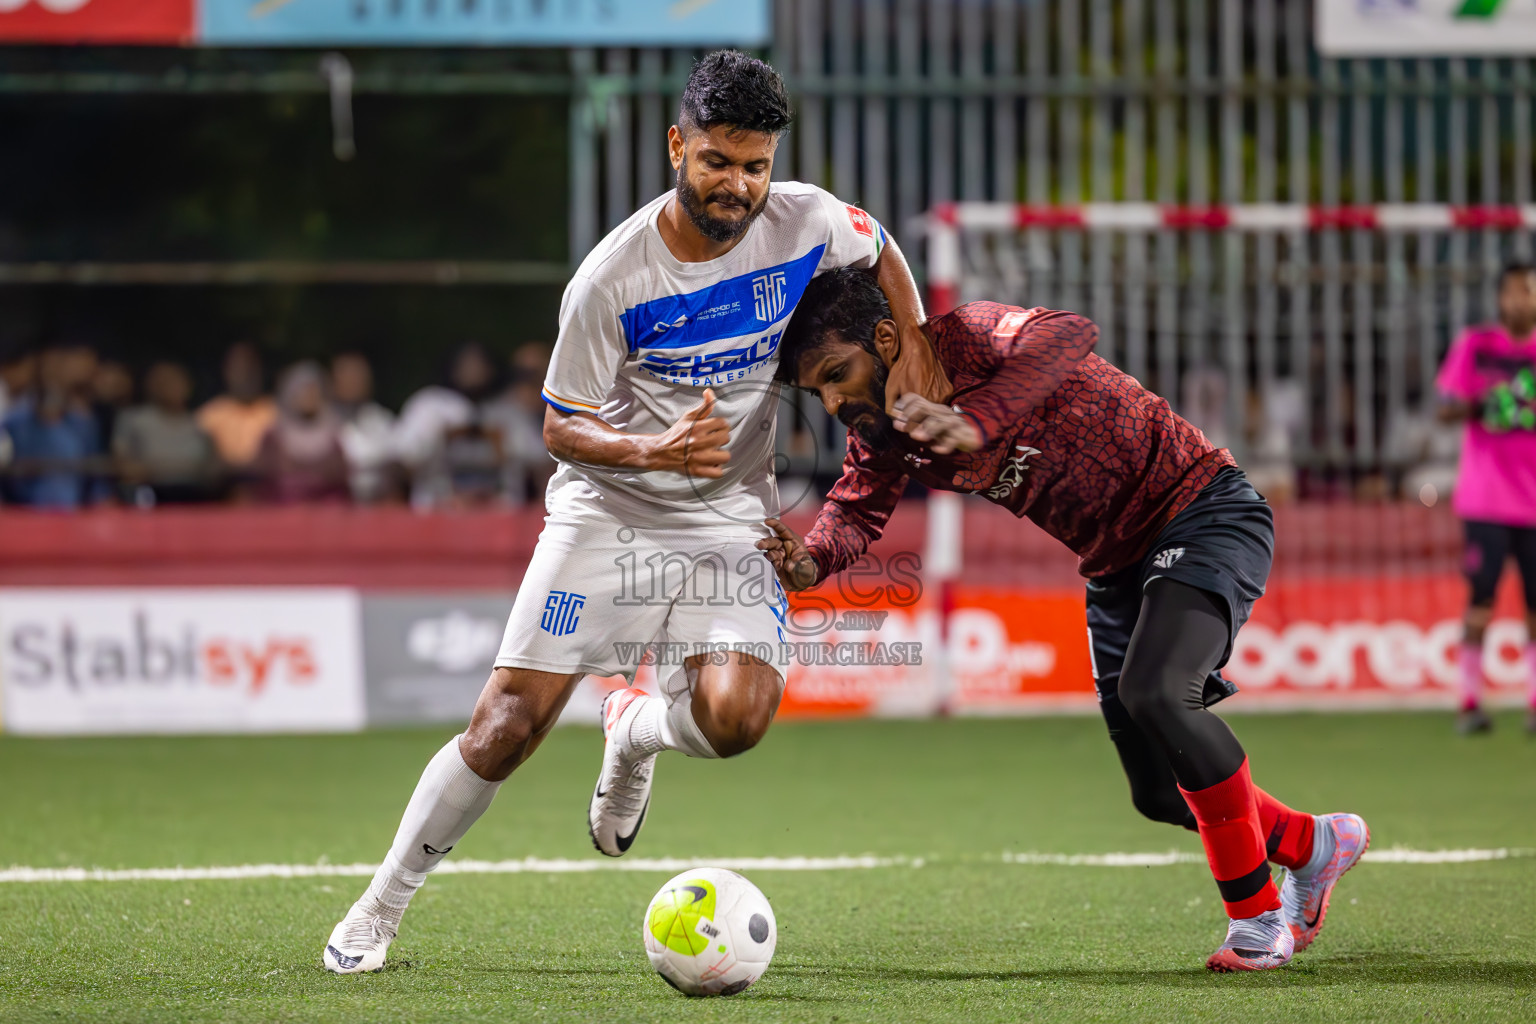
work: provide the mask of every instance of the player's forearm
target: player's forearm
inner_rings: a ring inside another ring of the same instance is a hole
[[[596,416],[586,413],[566,413],[547,406],[543,431],[544,441],[551,455],[558,459],[599,467],[647,471],[656,468],[654,453],[658,435],[628,433],[618,430]]]
[[[882,250],[875,266],[876,279],[890,306],[893,321],[902,332],[917,327],[926,319],[920,292],[906,260],[898,245],[892,239]]]
[[[881,489],[873,490],[865,496],[852,499],[839,495],[842,483],[835,487],[820,511],[812,528],[805,536],[805,549],[818,568],[817,584],[842,571],[863,555],[874,542],[879,540],[905,488],[906,478],[901,477]]]
[[[811,531],[806,535],[805,544],[806,552],[817,567],[816,585],[837,574],[855,562],[883,532],[884,520],[870,522],[860,515],[858,510],[830,500],[821,510]]]
[[[1099,336],[1098,326],[1087,317],[1067,312],[1048,312],[1036,316],[1023,329],[1022,336],[1014,342],[1015,353],[1000,365],[986,384],[955,402],[960,412],[970,418],[982,432],[984,443],[989,443],[1009,424],[1041,405],[1094,348]]]

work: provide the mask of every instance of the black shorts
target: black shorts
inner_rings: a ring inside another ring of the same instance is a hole
[[[1230,657],[1234,638],[1251,613],[1254,602],[1262,596],[1273,558],[1274,541],[1273,512],[1239,468],[1226,468],[1162,530],[1139,565],[1090,580],[1087,586],[1087,620],[1095,684],[1101,701],[1118,695],[1118,683],[1126,652],[1140,612],[1144,587],[1154,578],[1165,577],[1216,595],[1228,606],[1229,637],[1226,652],[1204,688],[1207,707],[1236,692],[1236,688],[1218,672]]]
[[[1464,522],[1466,541],[1463,564],[1463,571],[1471,586],[1471,605],[1488,606],[1493,603],[1498,583],[1508,557],[1513,555],[1522,581],[1527,614],[1536,614],[1536,528],[1509,526],[1490,522],[1469,520]]]

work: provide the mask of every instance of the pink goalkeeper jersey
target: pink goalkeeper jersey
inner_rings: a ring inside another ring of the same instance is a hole
[[[1536,431],[1518,428],[1502,433],[1491,432],[1483,425],[1477,408],[1493,386],[1509,381],[1524,368],[1536,369],[1536,336],[1517,343],[1501,325],[1468,328],[1454,343],[1437,377],[1437,388],[1442,394],[1474,404],[1474,414],[1466,425],[1454,507],[1460,518],[1526,527],[1536,526]]]

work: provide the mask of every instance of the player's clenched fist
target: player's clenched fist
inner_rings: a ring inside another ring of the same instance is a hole
[[[925,444],[936,454],[947,454],[954,451],[971,452],[981,447],[982,435],[971,421],[952,408],[927,400],[914,393],[906,393],[894,403],[892,420],[896,429]]]
[[[729,424],[723,418],[710,416],[716,401],[713,389],[705,389],[701,403],[687,412],[667,431],[654,437],[645,468],[678,472],[692,477],[720,478],[730,457],[724,447],[730,438]]]
[[[773,532],[775,536],[759,540],[755,546],[764,551],[785,589],[791,591],[805,590],[815,585],[819,570],[798,534],[778,520],[769,518],[764,522]]]

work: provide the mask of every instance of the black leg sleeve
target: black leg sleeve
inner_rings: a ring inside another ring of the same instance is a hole
[[[1119,682],[1119,697],[1130,717],[1165,758],[1180,786],[1190,791],[1208,788],[1232,776],[1240,767],[1246,754],[1226,723],[1205,708],[1202,696],[1207,679],[1225,653],[1230,636],[1226,607],[1217,596],[1165,577],[1148,583]]]
[[[1134,723],[1116,694],[1101,695],[1101,707],[1111,739],[1115,745],[1130,787],[1132,801],[1137,811],[1149,819],[1182,827],[1193,831],[1197,830],[1196,819],[1179,791],[1171,768],[1164,754],[1150,742],[1144,732]]]

